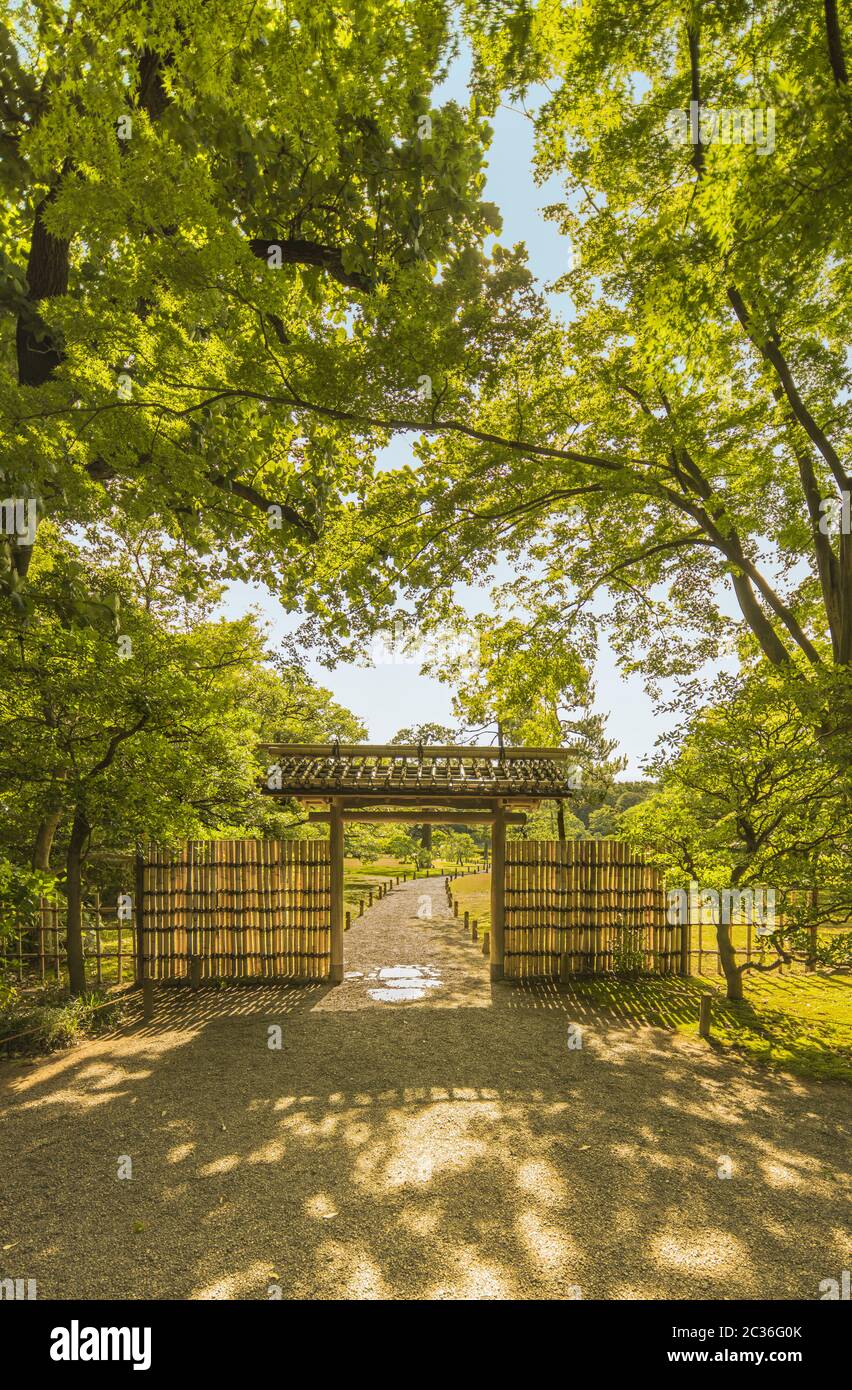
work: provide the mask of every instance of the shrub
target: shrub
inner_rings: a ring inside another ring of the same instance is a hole
[[[103,995],[92,994],[72,999],[61,996],[40,996],[41,1001],[24,1008],[15,1006],[4,1008],[0,1014],[0,1043],[6,1038],[10,1039],[10,1050],[28,1053],[52,1052],[78,1043],[107,1029],[115,1023],[121,1008],[121,1000],[115,1000],[108,1003]]]

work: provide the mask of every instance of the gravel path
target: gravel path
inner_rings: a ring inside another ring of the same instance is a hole
[[[818,1298],[820,1281],[851,1267],[844,1194],[846,1089],[771,1075],[662,1030],[579,1013],[576,1000],[555,988],[490,987],[486,960],[446,913],[443,883],[437,879],[400,886],[356,922],[346,937],[346,980],[340,988],[239,988],[159,997],[156,1020],[36,1063],[0,1063],[0,1276],[37,1278],[39,1297],[316,1298]],[[268,1047],[270,1024],[281,1028],[281,1050]],[[582,1047],[570,1047],[571,1025],[582,1024]],[[431,899],[432,918],[416,916],[423,895]],[[116,1176],[129,1156],[132,1180]],[[728,1159],[732,1178],[717,1175]]]

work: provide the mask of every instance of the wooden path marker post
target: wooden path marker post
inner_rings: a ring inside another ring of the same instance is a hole
[[[701,995],[699,1010],[699,1036],[705,1039],[710,1039],[710,1033],[712,1014],[712,997],[709,993]]]

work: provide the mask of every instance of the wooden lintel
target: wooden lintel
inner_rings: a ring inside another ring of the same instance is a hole
[[[524,825],[527,818],[523,813],[513,813],[500,810],[434,811],[416,810],[408,811],[376,810],[372,811],[348,810],[344,808],[341,812],[344,822],[367,823],[390,822],[413,824],[489,824],[499,813],[504,824]],[[308,818],[311,823],[329,823],[333,813],[326,811],[310,811]]]
[[[431,811],[482,810],[492,814],[496,808],[533,810],[541,805],[542,797],[506,794],[490,796],[467,796],[422,789],[409,792],[389,791],[385,793],[375,790],[371,793],[335,792],[330,791],[324,795],[320,792],[298,793],[292,792],[276,793],[296,800],[309,809],[325,809],[334,796],[340,797],[344,811],[360,811],[373,810],[377,814],[389,809],[421,809],[425,812]]]
[[[456,811],[483,811],[492,815],[498,803],[495,798],[451,797],[443,798],[437,795],[431,797],[409,798],[391,796],[383,797],[375,795],[371,797],[343,797],[343,810],[381,813],[386,810],[415,810],[427,813],[440,813]]]

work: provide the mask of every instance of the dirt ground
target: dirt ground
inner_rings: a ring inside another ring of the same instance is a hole
[[[447,913],[443,883],[436,879],[401,885],[354,923],[346,938],[346,981],[338,989],[250,987],[159,994],[156,1019],[45,1060],[0,1064],[0,1277],[36,1278],[39,1298],[352,1299],[819,1298],[819,1283],[851,1267],[847,1192],[849,1090],[763,1072],[701,1043],[610,1015],[596,1015],[559,987],[489,984],[487,961]],[[281,1049],[269,1047],[271,1024],[281,1026]]]

